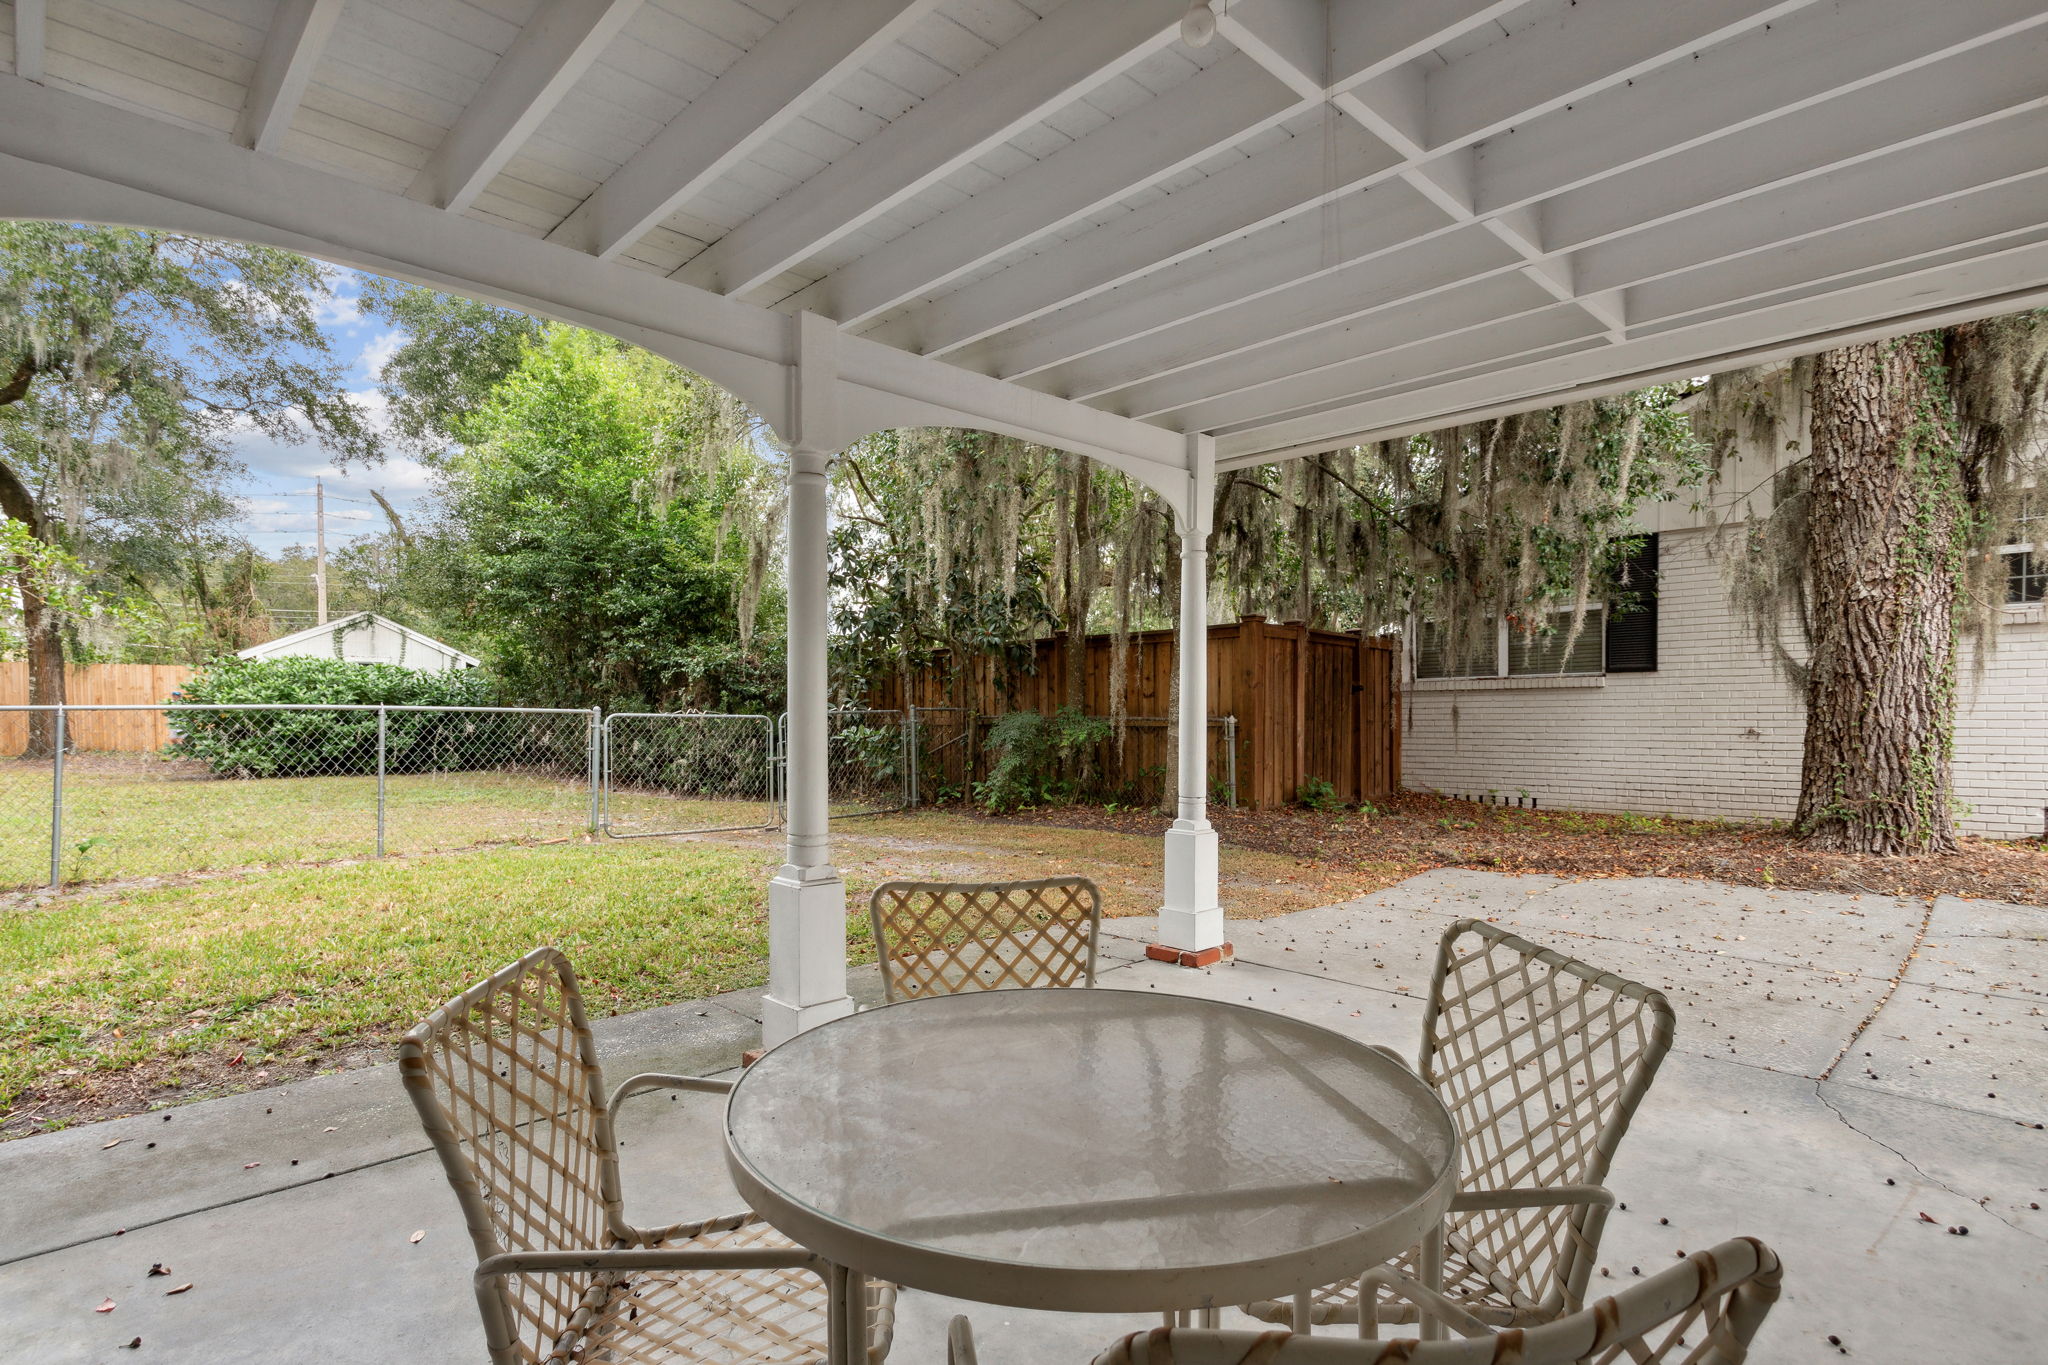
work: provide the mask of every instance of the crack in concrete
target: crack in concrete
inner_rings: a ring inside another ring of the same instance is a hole
[[[1931,1174],[1899,1148],[1857,1126],[1823,1091],[1824,1081],[1816,1078],[1814,1085],[1816,1098],[1850,1131],[1897,1157],[1924,1182],[1962,1200],[1999,1221],[2012,1230],[2037,1241],[2048,1240],[2014,1222],[1990,1206],[1988,1201],[1973,1198]]]

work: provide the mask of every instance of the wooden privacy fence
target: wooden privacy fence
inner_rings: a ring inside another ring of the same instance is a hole
[[[1209,715],[1236,719],[1236,775],[1239,804],[1257,808],[1287,804],[1307,779],[1327,780],[1339,801],[1377,800],[1397,790],[1400,782],[1399,645],[1390,637],[1370,638],[1248,616],[1236,623],[1211,626],[1208,633]],[[1065,700],[1068,643],[1063,637],[1038,641],[1033,672],[1014,678],[1007,693],[992,661],[978,660],[957,674],[943,658],[907,679],[893,677],[876,690],[870,704],[882,709],[920,708],[920,725],[927,733],[960,752],[959,760],[942,755],[944,779],[964,784],[985,775],[985,734],[991,718],[1012,710],[1054,714]],[[1110,786],[1141,785],[1144,774],[1164,769],[1175,633],[1164,630],[1132,633],[1124,688],[1129,729],[1119,770],[1106,771]],[[1111,636],[1088,636],[1083,667],[1083,714],[1110,715]],[[1225,771],[1224,726],[1210,724],[1211,779]]]
[[[195,672],[192,668],[178,665],[94,664],[66,668],[66,706],[161,705]],[[67,750],[91,752],[155,752],[172,742],[162,712],[67,710],[65,725]],[[27,662],[0,662],[0,706],[21,706],[29,703]],[[19,757],[28,745],[27,713],[0,711],[0,757]]]

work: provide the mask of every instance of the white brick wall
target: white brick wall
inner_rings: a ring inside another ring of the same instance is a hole
[[[1663,529],[1660,540],[1659,668],[1657,672],[1568,680],[1569,685],[1411,683],[1404,699],[1403,769],[1406,786],[1458,794],[1532,795],[1544,807],[1694,816],[1790,818],[1796,802],[1804,723],[1802,705],[1732,611],[1720,569],[1708,556],[1708,530],[1683,526]],[[2037,610],[2009,621],[1980,676],[1965,650],[1957,734],[1956,795],[1972,808],[1961,825],[1968,834],[2023,838],[2041,833],[2048,799],[2048,627]],[[1644,516],[1647,525],[1699,519],[1667,504],[1664,515]]]

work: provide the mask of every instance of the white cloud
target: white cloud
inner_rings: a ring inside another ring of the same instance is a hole
[[[403,330],[394,329],[374,335],[364,346],[356,361],[357,370],[366,377],[375,378],[400,347],[405,344],[407,337]]]

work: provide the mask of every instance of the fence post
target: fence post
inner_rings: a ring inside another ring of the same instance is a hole
[[[907,753],[906,758],[907,808],[914,809],[919,805],[919,794],[917,708],[913,705],[906,704],[905,711],[904,733]]]
[[[1233,712],[1224,718],[1229,807],[1235,810],[1238,805],[1237,719]]]
[[[66,733],[66,707],[60,702],[55,712],[52,789],[50,864],[50,884],[53,889],[62,889],[62,846],[64,757],[67,740]]]
[[[604,785],[604,752],[601,707],[594,705],[590,710],[589,732],[587,739],[587,765],[589,774],[591,807],[589,826],[591,835],[595,835],[603,828],[604,816],[602,801]]]
[[[380,704],[378,708],[376,845],[377,857],[385,857],[386,847],[386,803],[387,735],[388,713],[385,704]]]

